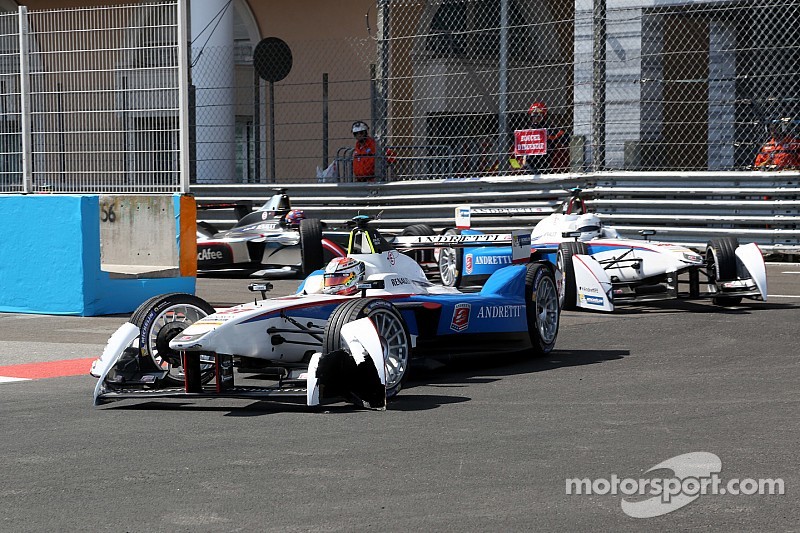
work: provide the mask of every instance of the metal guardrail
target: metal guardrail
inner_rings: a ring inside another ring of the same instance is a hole
[[[380,181],[389,182],[406,179],[410,176],[429,175],[442,179],[447,179],[453,177],[454,167],[453,148],[447,145],[387,145],[385,155],[377,155],[377,159],[383,159],[381,166],[385,167],[386,174],[385,179]],[[336,161],[337,177],[335,181],[342,183],[354,182],[353,167],[354,147],[340,147],[337,151],[335,161]]]
[[[767,253],[800,255],[800,172],[638,173],[617,172],[589,175],[532,176],[395,182],[382,184],[344,183],[339,184],[289,185],[285,187],[294,207],[333,225],[342,225],[354,215],[363,214],[380,217],[380,226],[395,231],[412,224],[426,223],[438,230],[453,226],[454,207],[467,204],[477,207],[555,207],[564,199],[566,189],[582,186],[592,208],[611,226],[627,237],[637,237],[640,229],[657,229],[655,239],[697,246],[703,246],[709,238],[726,235],[735,236],[744,242],[755,242]],[[264,204],[274,189],[260,185],[196,185],[191,190],[199,200],[251,200],[256,205]],[[475,220],[476,229],[500,231],[535,225],[547,213],[482,217]],[[199,219],[227,228],[236,221],[232,210],[200,211]]]

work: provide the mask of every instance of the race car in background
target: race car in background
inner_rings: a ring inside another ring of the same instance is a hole
[[[323,266],[329,259],[346,254],[341,243],[347,239],[348,232],[325,231],[326,224],[315,218],[306,218],[302,210],[292,209],[290,199],[284,190],[278,190],[265,204],[253,212],[247,203],[232,204],[228,202],[198,202],[198,210],[235,207],[240,218],[231,229],[222,232],[207,222],[198,222],[197,235],[198,271],[203,272],[225,269],[244,269],[255,270],[253,276],[307,274]]]
[[[251,291],[261,292],[263,299],[218,311],[203,300],[190,294],[159,295],[143,303],[110,339],[104,353],[92,366],[92,374],[99,377],[94,394],[96,404],[122,399],[223,397],[263,398],[316,405],[345,398],[360,406],[383,409],[387,398],[397,394],[408,376],[411,360],[424,357],[447,359],[469,355],[527,352],[533,356],[547,354],[555,347],[560,315],[553,265],[546,262],[529,262],[528,244],[510,235],[394,237],[387,242],[379,232],[368,226],[368,217],[357,217],[349,238],[348,253],[308,276],[292,296],[265,298],[270,286],[265,282],[250,284]],[[400,248],[415,250],[444,245],[460,246],[466,243],[512,246],[512,254],[524,262],[495,271],[479,293],[468,293],[429,282],[417,262],[396,250]],[[278,382],[266,387],[234,385],[234,370],[237,366]]]
[[[253,271],[250,275],[257,278],[308,274],[328,263],[332,258],[345,256],[351,228],[339,229],[329,227],[326,223],[314,218],[307,218],[302,210],[292,209],[290,199],[285,190],[279,189],[264,205],[254,211],[250,202],[208,201],[198,202],[198,209],[205,210],[234,208],[239,219],[230,230],[220,231],[208,222],[199,221],[197,231],[197,247],[198,271],[205,273],[232,269]],[[438,267],[431,249],[400,250],[414,258],[426,272],[434,272]],[[418,236],[435,235],[434,230],[425,224],[414,224],[403,229],[400,236]]]
[[[644,230],[642,240],[621,238],[615,230],[605,226],[597,214],[589,212],[579,189],[573,189],[570,197],[535,226],[531,233],[531,253],[556,265],[562,278],[559,282],[560,300],[564,309],[584,308],[612,312],[616,303],[671,298],[712,298],[715,304],[723,306],[739,304],[743,298],[765,301],[767,297],[766,269],[762,253],[755,243],[740,245],[736,238],[726,237],[709,240],[704,250],[698,252],[681,245],[651,241],[654,230]],[[481,281],[493,271],[510,262],[509,249],[476,247],[460,249],[443,249],[439,251],[439,264],[442,283],[447,286],[458,286]],[[456,228],[447,229],[446,234],[481,234],[469,229],[471,216],[483,214],[482,210],[460,205],[456,210]],[[539,208],[521,208],[525,213],[548,212]],[[506,214],[518,214],[520,210],[505,209]],[[488,213],[498,214],[498,208],[491,208]],[[598,283],[604,288],[597,291]]]

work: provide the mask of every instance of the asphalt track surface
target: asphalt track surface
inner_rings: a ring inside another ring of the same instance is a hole
[[[362,411],[339,403],[319,412],[256,401],[228,400],[121,402],[94,408],[91,398],[95,380],[86,374],[88,360],[100,354],[107,338],[127,317],[87,318],[0,314],[0,376],[22,373],[35,379],[0,382],[0,531],[415,531],[642,530],[797,531],[800,526],[800,410],[797,330],[800,323],[800,265],[769,264],[769,300],[720,310],[707,302],[669,302],[621,308],[614,315],[565,311],[555,352],[541,360],[490,357],[419,371],[386,412]],[[722,463],[721,478],[782,478],[785,495],[704,495],[679,510],[653,518],[629,518],[621,509],[622,495],[566,495],[566,478],[612,479],[650,477],[649,468],[676,455],[703,451],[718,455]],[[219,307],[248,300],[247,280],[201,278],[197,293]],[[276,295],[291,292],[297,281],[276,281]]]

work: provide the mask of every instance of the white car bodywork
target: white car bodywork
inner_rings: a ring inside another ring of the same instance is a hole
[[[703,254],[682,245],[648,240],[656,231],[645,232],[645,239],[623,239],[616,230],[605,226],[597,214],[587,212],[582,199],[574,195],[556,211],[539,221],[531,232],[531,250],[558,265],[559,271],[572,270],[575,288],[575,307],[613,312],[615,301],[638,298],[637,291],[660,284],[665,286],[663,293],[678,297],[678,276],[690,272],[691,296],[749,298],[767,301],[766,269],[763,255],[755,243],[740,245],[734,249],[736,264],[736,279],[713,281],[706,271],[710,248]],[[454,213],[458,229],[470,228],[472,216],[483,214],[499,215],[498,209],[473,210],[468,206],[459,206]],[[564,243],[581,243],[576,249],[585,249],[587,254],[577,253],[571,256],[571,269],[559,262]],[[540,208],[510,208],[502,212],[506,214],[545,212]],[[571,280],[559,280],[559,288],[563,299],[565,285]],[[574,206],[578,212],[569,212]],[[569,308],[573,302],[565,302]]]

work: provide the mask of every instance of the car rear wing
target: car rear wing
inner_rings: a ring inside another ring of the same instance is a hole
[[[233,201],[229,200],[197,200],[196,205],[198,210],[233,209],[237,219],[240,219],[253,211],[253,200],[237,200]]]
[[[512,253],[512,263],[528,262],[531,254],[531,239],[530,230],[520,229],[510,233],[498,234],[454,235],[398,236],[389,241],[391,245],[401,251],[410,250],[444,248],[458,248],[492,246],[510,246]]]
[[[474,208],[468,205],[463,205],[455,208],[455,226],[459,229],[469,229],[471,226],[471,218],[474,216],[479,217],[498,216],[533,215],[548,215],[556,211],[557,207],[496,207]]]

